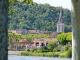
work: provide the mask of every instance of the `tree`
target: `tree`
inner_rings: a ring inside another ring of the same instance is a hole
[[[72,41],[72,34],[73,33],[69,32],[65,34],[67,35],[66,39],[67,41],[71,43]]]
[[[57,39],[62,45],[66,45],[66,44],[68,41],[66,39],[67,36],[66,33],[62,33],[58,35],[57,38]]]
[[[80,43],[80,28],[78,28],[80,25],[80,9],[79,11],[80,7],[80,0],[70,0],[72,1],[73,9],[72,14],[73,16],[72,19],[73,17],[72,24],[73,29],[72,27],[73,31],[73,42],[72,40],[73,44],[72,43],[73,47],[72,51],[73,49],[72,60],[80,60],[80,45],[79,47]],[[0,5],[1,3],[0,7],[1,11],[0,9],[0,17],[1,15],[0,19],[1,23],[0,21],[0,29],[1,27],[0,32],[0,44],[1,42],[0,47],[0,60],[8,60],[7,57],[8,59],[7,54],[8,54],[7,51],[8,51],[7,48],[7,42],[6,44],[7,40],[7,25],[8,11],[8,0],[0,0]]]
[[[8,48],[7,39],[7,23],[8,19],[7,21],[8,17],[8,0],[0,0],[0,60],[8,60],[8,56],[7,58],[8,53],[8,49],[7,46]]]
[[[15,34],[9,33],[8,34],[8,45],[11,49],[12,48],[13,36]]]
[[[48,42],[47,48],[50,49],[48,50],[52,52],[55,47],[57,46],[56,42],[51,42],[49,44]]]
[[[27,40],[30,45],[30,49],[31,49],[31,45],[33,41],[33,38],[27,38]]]
[[[72,4],[72,60],[80,60],[80,0],[71,0]]]
[[[72,33],[70,32],[66,33],[61,33],[57,36],[57,40],[63,45],[66,45],[69,41],[71,44],[72,40]]]
[[[13,3],[9,6],[9,18],[8,23],[9,21],[8,29],[11,30],[15,29],[13,30],[18,29],[24,29],[31,30],[29,29],[36,30],[44,30],[42,31],[46,30],[51,31],[56,31],[56,26],[57,28],[56,24],[58,20],[60,8],[58,7],[53,7],[49,5],[49,6],[46,4],[40,4],[34,3],[34,6],[31,6],[25,3],[17,2]],[[63,16],[64,14],[63,18],[65,25],[65,32],[71,31],[71,25],[70,27],[71,23],[71,19],[70,10],[66,9],[63,9],[63,14],[64,12]],[[13,13],[10,12],[12,9]],[[11,18],[10,15],[12,14],[13,14]]]
[[[16,43],[16,52],[18,49],[18,44],[20,39],[22,39],[21,36],[22,35],[18,35],[14,34],[14,37],[13,37]]]
[[[8,45],[7,43],[8,39],[7,41],[8,34],[7,30],[8,16],[8,2],[10,1],[6,0],[0,0],[0,60],[8,60],[8,47],[7,49]],[[14,0],[10,0],[12,1]]]

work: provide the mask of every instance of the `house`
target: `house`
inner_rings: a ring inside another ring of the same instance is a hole
[[[20,40],[18,43],[14,42],[13,43],[14,48],[15,48],[17,44],[19,48],[18,49],[18,50],[22,50],[31,49],[42,47],[46,47],[49,42],[57,42],[57,39],[55,38],[46,38],[36,39],[36,38],[32,41],[31,45],[25,38],[24,40]]]
[[[25,50],[32,47],[33,45],[33,41],[31,44],[25,39],[23,40],[18,41],[20,42],[14,42],[16,41],[12,42],[12,44],[14,49],[16,49],[16,45],[18,49],[16,50]]]
[[[43,38],[39,39],[36,39],[33,41],[34,45],[34,47],[39,48],[39,47],[43,47],[48,46],[46,45],[50,42],[57,42],[57,39],[55,38]]]

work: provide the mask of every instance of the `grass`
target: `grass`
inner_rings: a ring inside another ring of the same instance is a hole
[[[39,52],[41,53],[33,52],[29,52],[25,51],[27,52],[21,52],[21,55],[28,56],[37,56],[50,57],[67,57],[68,59],[67,55],[67,51],[63,52],[65,51],[61,52],[41,52],[43,53]]]

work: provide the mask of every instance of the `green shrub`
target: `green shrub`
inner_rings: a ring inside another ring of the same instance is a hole
[[[66,44],[64,50],[65,51],[67,51],[70,47],[69,48],[68,44]]]
[[[54,52],[54,57],[58,57],[60,53],[61,52]]]
[[[67,51],[63,51],[65,52],[59,54],[59,57],[62,57],[71,58],[72,54],[72,49],[70,47]]]
[[[31,50],[29,49],[25,50],[29,52]]]
[[[57,46],[56,42],[50,42],[47,44],[47,48],[48,48],[51,53],[56,46],[57,48]]]
[[[57,52],[58,50],[59,49],[55,48],[54,47],[53,52]]]
[[[72,49],[70,47],[67,52],[67,57],[70,58],[72,57]]]
[[[41,47],[39,48],[34,52],[42,53],[40,52],[48,52],[50,51],[46,48]]]
[[[66,53],[67,53],[65,50],[64,52],[60,52],[59,57],[66,57]]]
[[[71,58],[72,54],[72,51],[70,47],[68,50],[69,51],[57,52],[33,52],[29,51],[31,52],[25,51],[26,52],[21,52],[21,55],[30,56],[42,56],[46,57],[44,56],[49,57],[66,57]]]

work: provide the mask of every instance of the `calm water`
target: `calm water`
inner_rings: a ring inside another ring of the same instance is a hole
[[[28,56],[19,56],[13,55],[9,55],[8,58],[8,60],[72,60],[69,58],[57,58],[45,57],[40,57]]]

